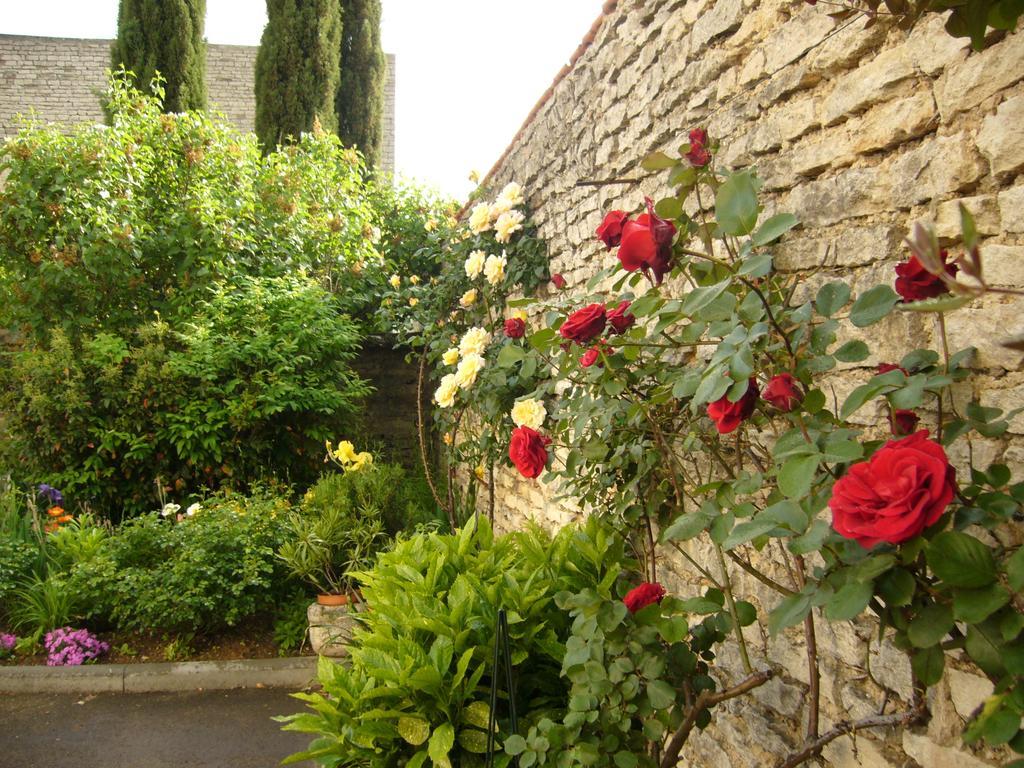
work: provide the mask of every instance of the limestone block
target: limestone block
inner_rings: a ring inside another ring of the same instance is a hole
[[[1019,377],[1007,377],[1005,381],[1007,385],[997,388],[995,384],[985,390],[981,398],[982,404],[987,406],[1001,408],[1005,413],[1015,410],[1024,404],[1024,381],[1019,380]],[[1009,428],[1012,433],[1019,434],[1024,434],[1024,413],[1019,413],[1009,421]],[[1013,353],[1019,358],[1022,353]],[[1002,380],[997,384],[1003,384]]]
[[[1024,78],[1024,33],[1009,34],[1005,39],[981,52],[974,52],[951,63],[935,84],[937,107],[945,123],[958,113],[976,108],[988,99]],[[942,39],[943,35],[935,35],[932,40]]]
[[[891,207],[907,208],[922,202],[954,193],[977,182],[985,173],[984,162],[974,148],[972,139],[967,135],[962,133],[955,135],[927,138],[914,148],[892,161],[887,175],[892,185]]]
[[[1016,246],[986,243],[981,247],[984,275],[988,284],[1000,286],[1024,286],[1024,245]]]
[[[694,22],[690,36],[691,51],[702,51],[712,39],[738,27],[743,19],[743,10],[741,0],[718,0],[707,12],[699,16]]]
[[[1020,95],[1004,101],[998,108],[995,114],[985,119],[977,138],[979,148],[989,161],[993,175],[1006,174],[1024,168],[1024,95]]]
[[[992,764],[984,762],[963,750],[942,746],[931,741],[927,736],[915,733],[908,729],[903,732],[903,750],[921,765],[930,768],[992,768]]]
[[[879,106],[869,111],[858,121],[849,123],[849,129],[852,133],[852,148],[855,153],[862,154],[884,149],[923,135],[935,126],[937,119],[934,110],[934,102],[930,89],[926,87],[916,91],[909,96]]]
[[[950,690],[953,703],[959,715],[965,719],[991,695],[994,687],[992,682],[983,676],[966,672],[953,668],[949,668],[946,673],[948,677]]]
[[[935,231],[941,239],[959,240],[961,236],[961,226],[960,203],[964,206],[974,218],[978,233],[982,235],[996,235],[1001,231],[999,208],[995,195],[981,195],[950,200],[942,203],[937,207],[935,219]]]
[[[1022,354],[1002,346],[1001,342],[1024,332],[1024,318],[1021,311],[1020,300],[1009,296],[994,296],[990,295],[948,315],[947,320],[947,329],[950,346],[956,350],[973,345],[978,351],[975,359],[977,368],[1003,368],[1007,370],[1020,370]],[[1018,400],[1014,407],[1021,402],[1018,395]],[[1015,431],[1022,432],[1024,428]]]
[[[900,84],[915,74],[913,62],[904,48],[883,50],[870,62],[836,79],[833,89],[822,106],[822,117],[824,125],[833,125],[876,104],[888,99]]]
[[[998,198],[999,211],[1002,229],[1008,232],[1019,233],[1024,232],[1024,185],[1020,185],[999,193]]]
[[[885,755],[880,745],[876,741],[859,734],[856,738],[850,738],[842,737],[825,747],[822,754],[833,768],[897,768],[901,763],[890,761]]]
[[[804,225],[816,227],[823,226],[859,216],[864,216],[889,210],[893,207],[893,176],[880,167],[846,169],[834,176],[814,180],[795,187],[781,206],[783,210],[800,211]]]

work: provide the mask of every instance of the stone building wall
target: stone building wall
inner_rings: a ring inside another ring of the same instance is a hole
[[[110,66],[110,40],[94,40],[6,35],[0,35],[0,138],[14,134],[18,128],[18,115],[34,111],[40,120],[69,124],[104,121],[98,98],[105,87],[105,72]],[[209,44],[207,50],[207,81],[210,107],[224,112],[234,126],[243,131],[253,131],[255,112],[254,77],[257,47]],[[384,133],[385,139],[381,157],[384,170],[394,170],[394,86],[395,56],[388,55],[389,76],[385,88]]]
[[[396,350],[389,340],[367,339],[353,367],[362,377],[370,381],[375,390],[368,399],[363,414],[360,435],[340,436],[353,441],[359,450],[371,450],[416,471],[420,469],[420,447],[417,433],[418,365],[405,362],[404,351]],[[423,418],[430,420],[429,404],[425,404]]]
[[[858,290],[893,280],[893,265],[908,255],[901,241],[914,221],[932,218],[945,239],[958,234],[957,202],[964,202],[977,216],[988,277],[993,284],[1024,288],[1024,32],[1008,35],[977,54],[943,32],[941,19],[932,17],[908,33],[881,21],[867,29],[863,18],[836,25],[823,7],[790,0],[622,0],[605,4],[606,16],[539,104],[484,183],[496,190],[511,179],[521,182],[551,256],[551,269],[577,288],[614,259],[593,237],[605,210],[637,210],[644,195],[662,196],[664,174],[643,172],[639,161],[653,150],[676,151],[690,128],[704,126],[723,143],[719,163],[728,168],[756,166],[764,182],[767,213],[794,211],[805,225],[786,236],[776,252],[777,268],[802,273],[804,290],[841,278]],[[714,725],[687,748],[692,765],[762,768],[801,741],[808,678],[801,631],[770,639],[752,626],[747,635],[762,664],[772,664],[779,675],[751,698],[734,700],[719,710]],[[930,691],[931,724],[925,728],[865,733],[855,741],[844,737],[826,748],[822,765],[846,768],[976,768],[1003,763],[995,754],[964,751],[960,738],[963,720],[992,688],[985,679],[954,659],[948,680]],[[823,694],[822,731],[838,721],[873,714],[887,693],[908,702],[911,678],[903,655],[875,642],[869,624],[818,622]],[[972,395],[1007,410],[1024,404],[1022,356],[1001,346],[1000,340],[1024,332],[1024,303],[1004,296],[988,298],[949,317],[951,344],[979,348],[973,363],[981,372]],[[503,470],[496,483],[498,525],[511,528],[529,517],[554,527],[580,514],[552,488]],[[839,401],[879,363],[912,346],[935,346],[932,318],[899,313],[868,331],[880,358],[841,367],[833,381]],[[975,440],[973,448],[976,464],[1002,460],[1020,474],[1024,468],[1024,415],[1018,415],[1005,440]],[[670,557],[670,585],[678,594],[696,594],[700,579]],[[737,590],[768,610],[778,600],[741,572]],[[740,677],[735,651],[726,651],[723,670],[733,683]],[[587,187],[579,181],[639,178],[639,182]]]

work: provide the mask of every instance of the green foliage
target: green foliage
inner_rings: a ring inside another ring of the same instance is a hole
[[[339,82],[339,67],[343,22],[338,0],[267,0],[268,22],[264,30],[256,60],[255,79],[256,108],[255,132],[265,152],[313,130],[316,123],[331,134],[336,130],[335,99]]]
[[[429,758],[435,765],[483,765],[489,710],[487,700],[498,606],[507,609],[512,662],[516,667],[517,702],[522,719],[532,723],[549,712],[557,716],[564,711],[566,684],[559,676],[570,619],[552,601],[561,590],[576,592],[615,580],[617,572],[605,569],[603,555],[617,546],[592,523],[583,531],[568,527],[552,539],[537,529],[495,537],[484,518],[477,529],[468,526],[452,535],[422,534],[398,541],[394,549],[381,555],[372,569],[358,575],[368,609],[359,614],[360,625],[351,648],[351,667],[322,659],[319,675],[325,694],[296,694],[315,711],[284,718],[287,729],[316,734],[309,751],[289,760],[315,759],[325,765],[365,764],[384,767],[408,760],[420,764]]]
[[[282,603],[278,605],[273,627],[274,642],[278,647],[280,655],[284,655],[298,651],[305,643],[308,630],[307,610],[311,601],[305,590],[298,590],[293,593]]]
[[[288,502],[265,491],[247,497],[226,493],[205,499],[194,514],[177,523],[154,512],[123,523],[97,549],[85,551],[81,559],[70,562],[61,577],[78,600],[78,615],[94,628],[111,627],[121,630],[163,632],[209,632],[237,625],[242,620],[275,607],[293,588],[274,553],[285,537]]]
[[[11,610],[19,584],[31,576],[38,561],[38,551],[36,547],[28,542],[11,537],[0,535],[0,618]]]
[[[152,505],[151,489],[158,478],[176,493],[188,495],[229,481],[241,488],[272,472],[286,473],[296,482],[311,482],[319,471],[322,442],[351,425],[367,386],[348,367],[359,343],[356,329],[337,310],[329,295],[309,280],[299,277],[243,278],[212,287],[206,300],[195,304],[192,317],[174,325],[158,320],[125,337],[103,332],[83,337],[77,346],[60,331],[53,331],[46,346],[28,346],[10,353],[1,404],[8,417],[9,442],[3,447],[21,477],[31,482],[46,480],[113,516],[138,512]]]
[[[8,610],[8,617],[13,629],[31,636],[37,640],[47,632],[68,624],[74,614],[79,603],[78,597],[66,580],[55,574],[50,574],[45,577],[35,576],[23,582],[14,590]]]
[[[338,134],[345,145],[355,147],[364,155],[368,168],[378,167],[383,139],[383,112],[387,62],[380,41],[381,0],[341,0],[342,28],[340,55],[340,80],[335,103],[337,118]]]
[[[206,0],[119,0],[118,33],[111,50],[112,70],[124,69],[134,73],[136,87],[145,88],[158,74],[163,81],[164,107],[169,113],[205,109],[207,100],[206,75],[206,43],[204,39]]]

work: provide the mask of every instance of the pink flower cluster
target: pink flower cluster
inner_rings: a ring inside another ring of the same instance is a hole
[[[47,666],[74,666],[81,665],[86,662],[95,660],[109,650],[109,645],[95,637],[86,629],[73,630],[69,627],[63,627],[47,633],[44,639],[44,644],[48,654]]]
[[[12,634],[0,633],[0,658],[12,653],[17,641],[17,637]]]

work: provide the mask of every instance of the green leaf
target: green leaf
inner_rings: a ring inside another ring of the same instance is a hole
[[[851,581],[838,590],[831,600],[824,606],[824,615],[830,620],[839,621],[852,619],[864,611],[873,594],[873,582],[863,582]]]
[[[1005,565],[1007,578],[1012,589],[1018,592],[1024,590],[1024,547],[1020,547],[1012,556],[1008,558]]]
[[[892,288],[886,285],[879,285],[860,295],[854,303],[850,312],[850,320],[856,327],[863,327],[874,324],[890,313],[900,298]]]
[[[485,701],[474,701],[463,708],[461,720],[466,723],[486,730],[489,725],[490,707]]]
[[[747,258],[742,264],[736,274],[757,278],[766,276],[772,271],[772,258],[771,254],[765,253],[760,253]]]
[[[683,541],[691,539],[703,532],[710,524],[716,515],[713,509],[703,507],[699,510],[681,515],[664,530],[661,537],[663,542],[674,541]]]
[[[818,468],[820,456],[816,455],[794,456],[786,461],[779,472],[778,479],[779,490],[789,498],[798,499],[804,496],[809,492]]]
[[[428,753],[430,758],[436,765],[440,765],[444,768],[450,768],[450,761],[448,755],[454,744],[455,737],[454,726],[450,723],[443,723],[437,727],[431,735],[428,746]]]
[[[910,572],[899,567],[884,574],[878,579],[878,591],[887,606],[892,607],[906,606],[910,604],[916,587],[915,579]]]
[[[810,596],[803,594],[796,594],[785,598],[770,612],[768,625],[769,631],[773,636],[783,629],[798,623],[804,619],[810,611],[812,606]]]
[[[718,283],[708,286],[697,287],[686,294],[681,310],[686,315],[692,317],[702,309],[708,306],[724,292],[731,284],[731,279],[727,279]]]
[[[672,158],[660,151],[656,151],[646,156],[641,163],[642,169],[654,171],[671,168],[680,163],[680,160]]]
[[[665,642],[671,644],[682,640],[688,633],[688,623],[683,616],[674,616],[659,622],[658,629],[660,635]]]
[[[616,752],[613,759],[617,768],[635,768],[638,764],[638,758],[631,752],[621,750]]]
[[[926,554],[928,563],[933,572],[945,583],[955,587],[976,588],[986,586],[994,582],[997,576],[995,564],[992,554],[988,547],[978,540],[966,534],[955,531],[943,531],[930,542]]]
[[[835,314],[849,301],[851,290],[847,283],[838,281],[824,284],[817,293],[814,303],[818,313],[827,318]]]
[[[648,683],[646,691],[648,698],[652,707],[657,710],[666,709],[674,703],[676,698],[676,691],[668,682],[660,679]]]
[[[518,734],[513,734],[506,739],[504,743],[504,749],[506,753],[512,756],[519,755],[527,749],[528,745],[524,737]]]
[[[498,367],[510,367],[516,363],[524,359],[526,355],[525,351],[517,345],[513,344],[506,344],[500,351],[497,360]]]
[[[768,244],[780,237],[799,223],[797,218],[793,214],[787,213],[783,213],[771,217],[764,222],[752,236],[752,244],[755,246],[763,246]]]
[[[838,360],[842,362],[859,362],[864,360],[868,357],[870,352],[866,343],[860,340],[850,340],[833,352],[833,356]]]
[[[912,302],[898,304],[898,308],[902,311],[917,312],[946,312],[953,311],[962,307],[971,302],[972,297],[963,295],[948,295]]]
[[[426,720],[415,717],[399,717],[397,723],[397,730],[400,736],[411,745],[418,746],[426,742],[430,734],[430,724]]]
[[[963,589],[954,591],[953,606],[953,613],[956,620],[972,624],[980,623],[1009,602],[1010,595],[1003,587],[993,584],[986,587],[975,589]]]
[[[997,625],[990,620],[981,624],[968,625],[965,641],[965,649],[973,661],[987,674],[994,678],[1004,673],[1005,667],[1002,656],[1003,650],[1001,636]]]
[[[914,675],[926,686],[934,685],[941,680],[944,668],[945,655],[939,646],[932,646],[914,653],[911,658],[911,664]]]
[[[655,205],[655,211],[657,215],[665,219],[672,220],[679,218],[683,211],[682,202],[676,197],[668,197],[657,201]]]
[[[952,610],[948,605],[934,603],[923,608],[911,622],[907,631],[908,638],[913,646],[920,648],[925,648],[937,645],[947,635],[954,625]]]
[[[717,191],[715,205],[715,217],[721,230],[726,234],[736,236],[749,234],[754,231],[759,211],[757,200],[757,188],[759,184],[751,172],[743,171],[732,174],[724,181]]]
[[[458,734],[458,741],[461,747],[470,753],[479,754],[485,754],[487,751],[487,736],[486,732],[470,729],[461,729]]]
[[[741,523],[735,527],[721,543],[722,548],[727,551],[776,529],[778,525],[773,519],[765,519],[759,516],[756,520]]]

